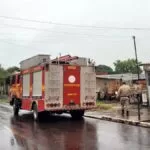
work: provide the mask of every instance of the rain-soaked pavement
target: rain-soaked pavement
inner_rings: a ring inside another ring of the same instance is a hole
[[[22,112],[18,118],[14,118],[12,115],[12,109],[8,107],[2,107],[0,104],[0,150],[60,150],[118,150],[150,150],[150,129],[132,126],[116,123],[86,118],[82,120],[76,121],[71,119],[70,115],[52,116],[48,117],[48,121],[44,120],[39,123],[35,123],[32,118],[32,113]]]

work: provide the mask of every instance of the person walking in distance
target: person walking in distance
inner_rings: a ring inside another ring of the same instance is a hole
[[[139,102],[141,105],[142,101],[142,88],[138,81],[133,81],[134,94],[136,98]]]
[[[120,86],[118,90],[118,94],[117,97],[120,98],[120,101],[122,109],[122,114],[123,116],[126,110],[126,114],[128,117],[129,113],[128,107],[129,105],[129,99],[131,94],[131,90],[129,85],[126,85],[126,83],[124,81],[121,86]]]

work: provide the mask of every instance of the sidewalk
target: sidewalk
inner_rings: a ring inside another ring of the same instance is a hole
[[[124,115],[123,117],[121,114],[121,108],[119,104],[117,105],[111,109],[109,110],[99,110],[99,109],[91,111],[87,111],[84,116],[87,117],[103,120],[111,121],[116,122],[128,124],[138,126],[145,127],[149,127],[150,129],[150,108],[145,107],[141,107],[140,112],[141,116],[141,120],[139,122],[138,118],[138,114],[137,105],[130,105],[129,114],[129,116]]]

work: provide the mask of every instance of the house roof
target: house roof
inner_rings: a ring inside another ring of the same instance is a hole
[[[96,75],[96,78],[110,79],[116,79],[129,80],[137,80],[138,79],[138,75],[136,74],[129,73],[125,74],[117,74],[103,75]],[[140,79],[145,79],[145,74],[140,74]]]
[[[144,63],[140,64],[140,66],[149,65],[150,65],[150,63]]]

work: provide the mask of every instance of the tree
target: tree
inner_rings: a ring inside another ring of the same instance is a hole
[[[4,69],[0,64],[0,95],[4,94],[5,92],[5,95],[8,90],[7,83],[9,75],[11,75],[13,72],[21,70],[17,67],[16,66],[12,67],[7,68],[9,69]]]
[[[21,69],[15,66],[12,67],[9,67],[7,70],[8,73],[12,74],[14,72],[19,72],[20,70]]]
[[[5,87],[6,83],[6,78],[8,75],[8,73],[4,68],[0,67],[0,95],[4,94],[5,92],[6,94],[6,85]]]
[[[95,69],[97,73],[98,72],[102,72],[109,73],[113,73],[113,69],[111,67],[104,65],[98,65],[98,67],[97,65]]]
[[[124,61],[118,60],[115,62],[114,61],[115,71],[117,73],[132,73],[137,74],[138,73],[136,61],[135,59],[129,59],[125,60],[122,60]],[[142,71],[140,67],[139,66],[139,71],[141,74]],[[142,62],[138,62],[138,65],[142,64],[140,63]]]
[[[5,69],[1,67],[0,70],[0,85],[4,83],[5,79],[8,75],[8,73]]]

